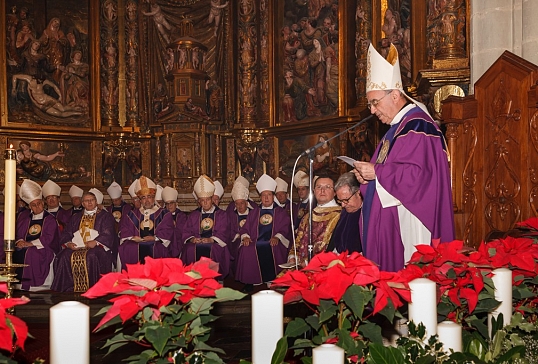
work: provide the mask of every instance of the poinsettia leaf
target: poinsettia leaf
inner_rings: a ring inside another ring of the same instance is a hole
[[[216,301],[222,302],[226,301],[235,300],[240,300],[247,296],[247,295],[239,291],[229,288],[224,287],[215,291],[216,297]]]
[[[320,304],[319,307],[320,311],[319,316],[319,320],[321,323],[325,322],[329,320],[336,315],[338,308],[336,304],[331,300],[320,300]]]
[[[166,328],[162,327],[155,328],[148,328],[146,331],[145,336],[147,339],[153,346],[159,355],[162,356],[165,347],[167,342],[170,338],[170,330]]]
[[[286,325],[285,334],[286,336],[291,337],[297,337],[304,334],[305,333],[310,329],[310,327],[304,319],[300,318],[295,318],[294,320],[290,322]]]
[[[198,341],[200,342],[197,342],[194,348],[194,351],[201,351],[214,352],[222,354],[225,354],[225,351],[219,348],[216,348],[206,344],[206,343],[202,341]]]
[[[271,360],[271,364],[281,364],[284,360],[288,349],[287,336],[283,336],[283,337],[279,339],[276,345],[275,351],[273,353]]]
[[[384,316],[391,322],[393,321],[396,311],[391,299],[388,299],[387,305],[380,311],[379,312],[380,314]]]
[[[359,327],[359,331],[362,335],[370,340],[374,343],[379,343],[380,345],[383,341],[383,340],[381,332],[381,328],[380,326],[370,322],[363,322]]]
[[[310,315],[312,316],[308,316],[305,320],[313,329],[317,331],[319,330],[321,326],[320,319],[315,315]]]
[[[370,291],[360,286],[355,285],[351,285],[346,291],[343,297],[344,302],[352,311],[355,317],[362,319],[364,309],[367,304],[373,297],[373,292]]]
[[[355,340],[351,337],[350,333],[346,330],[337,330],[338,334],[338,341],[337,346],[338,346],[344,349],[344,350],[348,356],[359,353],[357,351],[357,345],[355,344]]]
[[[383,344],[373,343],[369,345],[369,354],[368,363],[375,364],[404,364],[405,362],[403,354],[397,349],[390,346],[384,346]]]

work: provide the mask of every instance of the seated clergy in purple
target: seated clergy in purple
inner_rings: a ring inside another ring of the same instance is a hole
[[[261,196],[261,204],[259,209],[251,211],[248,215],[246,222],[240,231],[241,241],[238,251],[238,257],[236,273],[236,280],[248,285],[268,282],[274,279],[281,269],[279,265],[286,262],[289,244],[291,239],[291,226],[289,214],[274,202],[274,193],[276,186],[276,180],[265,174],[258,179],[256,187]]]
[[[134,190],[141,203],[141,207],[130,211],[121,219],[119,224],[120,244],[118,251],[122,269],[126,269],[126,264],[133,264],[139,262],[144,262],[145,257],[159,258],[170,257],[169,246],[173,238],[174,226],[171,214],[166,210],[159,207],[155,204],[156,184],[146,176],[142,176],[136,181]]]
[[[122,197],[122,187],[116,182],[112,182],[108,188],[107,187],[107,192],[110,198],[111,198],[112,204],[106,207],[106,210],[112,214],[117,224],[118,224],[122,217],[122,216],[127,214],[132,208],[132,206],[124,201]]]
[[[219,272],[221,275],[221,279],[227,276],[229,271],[231,255],[228,247],[229,237],[229,227],[226,212],[215,206],[212,200],[214,194],[215,186],[212,180],[206,174],[199,177],[194,186],[194,192],[198,199],[200,207],[192,211],[188,217],[182,233],[182,239],[183,245],[181,253],[181,259],[186,264],[190,264],[198,260],[203,256],[208,257],[219,264]]]
[[[44,203],[42,199],[42,190],[39,184],[26,178],[21,185],[20,194],[21,199],[29,205],[31,212],[27,214],[21,214],[17,221],[17,225],[15,249],[13,256],[14,263],[25,264],[28,266],[17,269],[17,279],[21,282],[21,286],[23,290],[35,291],[49,289],[52,283],[53,275],[51,267],[55,254],[59,252],[59,230],[56,218],[44,209]]]
[[[47,211],[55,217],[60,227],[60,232],[67,225],[71,216],[71,212],[62,208],[60,204],[61,188],[60,186],[51,180],[47,180],[43,186],[42,191],[43,197],[46,203],[47,207]]]
[[[83,212],[74,214],[61,234],[60,241],[64,249],[56,255],[53,266],[55,274],[51,289],[60,292],[84,292],[96,283],[102,275],[112,271],[114,253],[117,249],[117,241],[114,217],[106,210],[97,208],[96,196],[91,191],[82,195]]]
[[[226,210],[230,227],[230,236],[231,238],[229,246],[230,252],[232,257],[231,266],[232,271],[235,277],[237,258],[237,253],[241,239],[239,232],[246,222],[246,218],[251,211],[258,209],[258,205],[249,199],[249,182],[244,176],[239,176],[234,183],[231,192],[231,196],[234,202],[229,204]]]
[[[188,216],[177,207],[177,202],[178,192],[176,189],[169,186],[163,187],[162,195],[163,203],[165,204],[165,208],[169,211],[172,216],[172,219],[174,223],[174,230],[173,239],[170,245],[170,251],[171,257],[176,258],[180,256],[182,245],[182,232]]]

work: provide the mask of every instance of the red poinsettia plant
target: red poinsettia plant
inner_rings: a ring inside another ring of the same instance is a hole
[[[232,289],[223,287],[216,279],[219,275],[218,265],[206,257],[190,265],[184,266],[180,259],[168,258],[156,259],[146,258],[145,264],[128,265],[125,271],[105,275],[82,296],[89,298],[96,298],[111,294],[117,295],[109,300],[113,304],[104,308],[98,313],[105,315],[94,330],[98,331],[113,324],[120,324],[115,336],[106,343],[104,347],[109,347],[109,353],[129,343],[136,343],[144,351],[125,360],[138,363],[160,363],[164,362],[183,363],[189,362],[195,358],[199,360],[205,359],[215,363],[223,363],[217,354],[223,351],[206,345],[210,330],[207,324],[217,319],[210,314],[214,303],[242,299],[245,295]],[[125,325],[132,321],[137,325]]]
[[[276,289],[287,288],[284,292],[284,304],[303,301],[311,311],[311,315],[305,318],[296,318],[286,326],[285,336],[278,344],[286,346],[287,337],[296,338],[293,348],[298,355],[306,348],[317,346],[324,343],[336,343],[345,350],[348,358],[355,363],[362,356],[366,340],[382,343],[381,327],[369,320],[379,313],[392,320],[397,313],[396,309],[410,299],[409,287],[403,277],[398,273],[380,271],[378,266],[358,253],[353,253],[348,256],[346,252],[339,254],[327,252],[317,254],[304,269],[289,271],[274,281],[271,287]],[[306,332],[312,332],[311,339],[302,339]],[[285,346],[281,351],[288,351]]]
[[[0,349],[5,353],[9,353],[13,354],[18,348],[24,350],[24,345],[28,335],[28,328],[25,322],[19,318],[9,313],[9,310],[15,306],[25,304],[29,302],[28,298],[24,296],[17,298],[0,298]],[[0,283],[0,292],[7,294],[8,290],[7,284],[5,281]],[[0,354],[0,358],[11,362],[1,352]]]

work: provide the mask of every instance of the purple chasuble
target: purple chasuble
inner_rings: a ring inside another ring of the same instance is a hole
[[[172,219],[174,222],[174,230],[173,239],[170,245],[170,253],[171,257],[177,258],[181,255],[182,241],[182,235],[183,229],[187,220],[187,215],[179,209],[178,208],[172,213]]]
[[[112,215],[106,210],[97,210],[93,229],[97,231],[99,235],[95,239],[99,244],[95,247],[87,250],[86,257],[86,263],[88,275],[89,287],[93,286],[100,278],[104,274],[112,272],[113,257],[115,257],[117,252],[117,238],[115,226],[115,221]],[[74,288],[73,277],[71,263],[71,257],[74,251],[69,248],[64,247],[57,255],[53,264],[55,275],[51,289],[55,291],[64,292],[72,292]],[[83,213],[78,213],[73,216],[68,224],[61,234],[59,242],[63,245],[73,240],[73,234],[79,230]],[[106,246],[109,250],[105,250],[102,246]]]
[[[259,234],[260,218],[264,213],[261,207],[259,209],[251,211],[248,216],[245,224],[240,231],[240,235],[246,234],[250,236],[252,242],[247,246],[240,245],[238,250],[237,257],[236,280],[246,284],[259,284],[263,283],[260,260],[265,258],[258,255],[258,251],[256,245]],[[278,234],[282,235],[289,243],[291,240],[291,229],[290,216],[285,210],[274,203],[273,218],[273,223],[271,235],[273,238]],[[287,261],[288,248],[280,241],[276,246],[271,247],[272,256],[268,259],[272,259],[274,271],[274,278],[283,269],[278,266]]]
[[[59,242],[59,233],[58,224],[55,217],[46,211],[43,211],[43,220],[40,226],[39,240],[44,247],[39,249],[35,246],[21,249],[15,248],[14,262],[29,265],[26,267],[22,268],[22,276],[21,285],[23,290],[28,290],[32,287],[38,287],[44,284],[50,270],[50,265],[54,258],[55,254],[60,251]],[[21,240],[28,241],[26,236],[31,235],[28,230],[33,226],[32,219],[33,213],[21,214],[17,222],[16,241]]]
[[[227,215],[225,211],[215,206],[213,218],[213,225],[210,233],[206,230],[207,237],[216,238],[226,245],[222,246],[216,241],[210,244],[198,244],[190,242],[190,239],[202,237],[201,225],[202,215],[201,208],[197,208],[190,213],[184,227],[181,240],[183,245],[181,252],[181,260],[187,265],[195,262],[201,257],[202,251],[209,251],[209,258],[218,263],[219,263],[219,272],[221,276],[220,280],[228,275],[230,268],[231,255],[228,246],[230,239],[230,229]]]
[[[446,242],[454,240],[454,221],[450,174],[446,146],[441,131],[432,119],[418,107],[414,107],[404,115],[399,123],[391,127],[374,152],[371,161],[377,161],[374,167],[377,179],[386,191],[400,201],[402,205],[421,221],[431,234],[431,238]],[[401,227],[397,206],[383,208],[375,186],[375,180],[361,186],[361,192],[364,197],[360,227],[364,256],[380,265],[380,270],[397,271],[404,267],[404,248],[401,236]],[[378,162],[378,156],[384,148],[387,156]]]
[[[157,240],[149,242],[138,242],[125,238],[136,237],[140,237],[143,232],[140,228],[140,223],[145,219],[140,210],[130,210],[120,221],[119,227],[120,243],[118,250],[119,257],[122,265],[122,269],[126,269],[126,264],[134,264],[138,262],[143,262],[144,254],[147,250],[153,258],[163,258],[170,257],[169,248],[163,244],[163,240],[172,242],[174,231],[174,225],[171,214],[165,209],[159,208],[154,212],[148,216],[153,223],[153,235]],[[122,243],[120,239],[125,239]]]

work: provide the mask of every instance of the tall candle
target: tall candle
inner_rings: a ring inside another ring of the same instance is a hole
[[[269,290],[264,290],[252,295],[252,364],[270,364],[277,343],[283,336],[283,295],[275,291]]]
[[[15,240],[15,227],[16,205],[16,152],[10,144],[10,148],[6,149],[5,158],[5,170],[4,211],[4,240]]]
[[[503,315],[503,326],[510,324],[512,313],[512,271],[507,268],[499,268],[494,270],[492,279],[495,287],[494,296],[496,300],[502,303],[488,315],[488,330],[491,335],[492,328],[492,318],[497,319],[501,312]]]
[[[411,290],[411,301],[408,306],[409,320],[414,322],[417,326],[420,322],[425,326],[426,332],[426,340],[431,336],[437,334],[437,310],[436,283],[426,278],[418,278],[408,283]]]
[[[343,349],[333,344],[323,344],[313,349],[313,364],[325,364],[329,363],[334,364],[344,364],[345,357],[345,353]]]
[[[437,327],[437,333],[440,341],[443,345],[443,350],[449,353],[451,348],[454,352],[462,352],[462,327],[460,324],[450,321],[444,321],[439,323]]]
[[[89,306],[83,304],[75,301],[64,301],[50,308],[50,363],[59,364],[90,364],[89,336],[90,332],[89,321]]]

